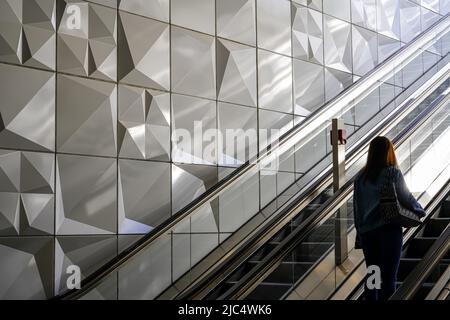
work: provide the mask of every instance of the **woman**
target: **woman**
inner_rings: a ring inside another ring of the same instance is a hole
[[[356,180],[354,186],[354,216],[357,233],[357,241],[363,250],[366,266],[379,266],[381,273],[381,290],[369,289],[366,285],[366,300],[387,300],[394,293],[403,240],[401,225],[386,224],[378,210],[379,200],[379,188],[385,183],[395,183],[397,195],[400,204],[421,216],[425,215],[424,210],[407,188],[403,175],[399,169],[392,142],[387,137],[376,137],[370,144],[366,166]]]

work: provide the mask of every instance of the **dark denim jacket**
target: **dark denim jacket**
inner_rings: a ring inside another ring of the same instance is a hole
[[[416,213],[421,217],[425,215],[424,210],[408,189],[401,171],[393,167],[389,167],[382,170],[375,184],[365,180],[360,174],[355,181],[354,186],[354,198],[353,200],[354,216],[355,225],[358,235],[360,235],[377,228],[385,224],[378,210],[379,200],[379,189],[382,184],[387,182],[388,177],[394,180],[389,183],[395,182],[397,194],[400,204]]]

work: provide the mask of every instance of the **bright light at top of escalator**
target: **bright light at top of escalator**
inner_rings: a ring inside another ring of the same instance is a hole
[[[448,172],[448,170],[444,170],[448,167],[450,160],[450,126],[438,137],[434,141],[428,148],[427,150],[419,159],[405,176],[406,181],[411,192],[414,193],[421,193],[425,192],[429,193],[433,190],[429,190],[429,188],[435,179],[443,172]]]

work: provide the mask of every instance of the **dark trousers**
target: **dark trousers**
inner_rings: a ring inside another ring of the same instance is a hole
[[[381,272],[381,290],[369,289],[366,281],[365,292],[365,298],[368,300],[388,300],[391,295],[395,292],[396,288],[397,274],[402,250],[403,236],[401,226],[393,225],[385,225],[361,235],[361,243],[367,267],[374,265],[379,267]]]

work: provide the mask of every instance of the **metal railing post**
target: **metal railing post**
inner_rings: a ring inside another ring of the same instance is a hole
[[[333,162],[333,187],[335,193],[346,183],[345,167],[346,137],[344,121],[340,119],[333,118],[332,121],[331,142],[332,146]],[[347,202],[343,206],[338,209],[335,219],[335,259],[336,265],[340,265],[348,258],[348,249],[347,222],[348,218],[347,207]]]

